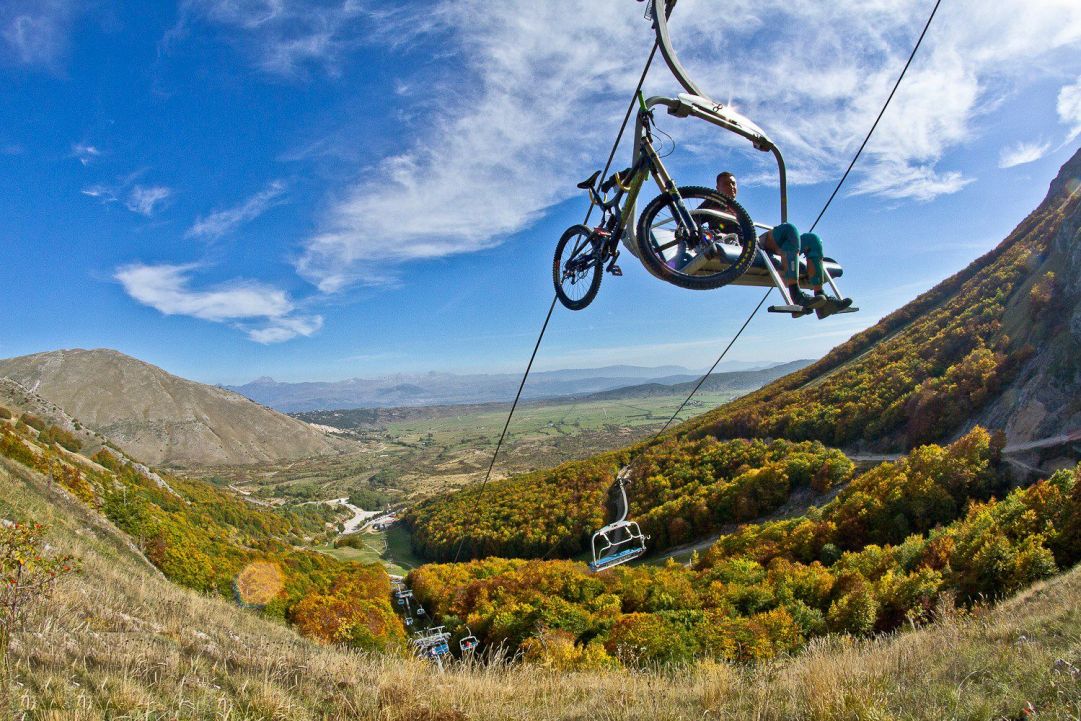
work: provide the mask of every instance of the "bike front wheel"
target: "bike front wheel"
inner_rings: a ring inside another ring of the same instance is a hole
[[[676,189],[684,207],[699,229],[689,228],[674,196],[663,194],[652,200],[642,211],[636,230],[636,242],[640,259],[650,273],[679,287],[695,290],[715,289],[731,283],[743,275],[754,261],[758,246],[753,222],[745,209],[734,200],[707,187],[686,186]]]
[[[602,277],[601,242],[587,225],[576,225],[567,229],[557,244],[553,264],[553,278],[556,294],[561,303],[570,310],[581,310],[588,306],[597,295]]]

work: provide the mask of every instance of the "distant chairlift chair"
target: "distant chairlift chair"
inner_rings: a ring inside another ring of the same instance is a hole
[[[479,641],[476,636],[472,634],[471,630],[467,626],[466,631],[467,635],[460,640],[459,644],[461,653],[473,652],[479,644]]]
[[[629,466],[620,470],[615,483],[610,492],[610,500],[615,507],[615,520],[594,533],[591,542],[593,561],[588,564],[592,572],[598,572],[630,561],[643,555],[646,551],[645,541],[649,538],[641,532],[638,522],[626,520],[629,508],[625,487]]]

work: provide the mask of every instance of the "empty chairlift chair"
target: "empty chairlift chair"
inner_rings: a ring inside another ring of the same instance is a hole
[[[591,571],[598,572],[630,561],[643,555],[646,551],[645,541],[649,538],[641,532],[639,525],[635,522],[626,520],[629,508],[625,486],[630,467],[624,467],[617,475],[617,480],[609,492],[609,506],[615,511],[611,514],[614,520],[594,533],[591,542],[593,559],[589,564]]]

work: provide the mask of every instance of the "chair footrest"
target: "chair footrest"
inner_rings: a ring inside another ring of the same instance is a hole
[[[786,313],[801,312],[805,310],[803,306],[797,305],[780,305],[776,306],[772,306],[768,307],[768,312],[781,313]]]

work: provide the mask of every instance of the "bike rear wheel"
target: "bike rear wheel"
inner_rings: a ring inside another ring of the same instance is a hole
[[[718,224],[726,222],[720,215],[734,216],[736,222],[725,232],[706,229],[705,233],[694,233],[680,217],[675,200],[665,193],[652,200],[643,210],[639,218],[636,241],[640,258],[650,273],[679,287],[696,290],[716,289],[728,284],[739,278],[753,263],[758,246],[753,222],[744,208],[732,199],[709,188],[700,186],[685,186],[677,189],[686,209],[701,229],[707,223]],[[731,242],[712,244],[727,236]]]
[[[553,280],[557,297],[564,306],[571,310],[581,310],[588,306],[598,294],[602,276],[603,258],[599,257],[601,250],[600,238],[596,237],[591,229],[584,225],[576,225],[567,229],[557,244],[553,264]]]

